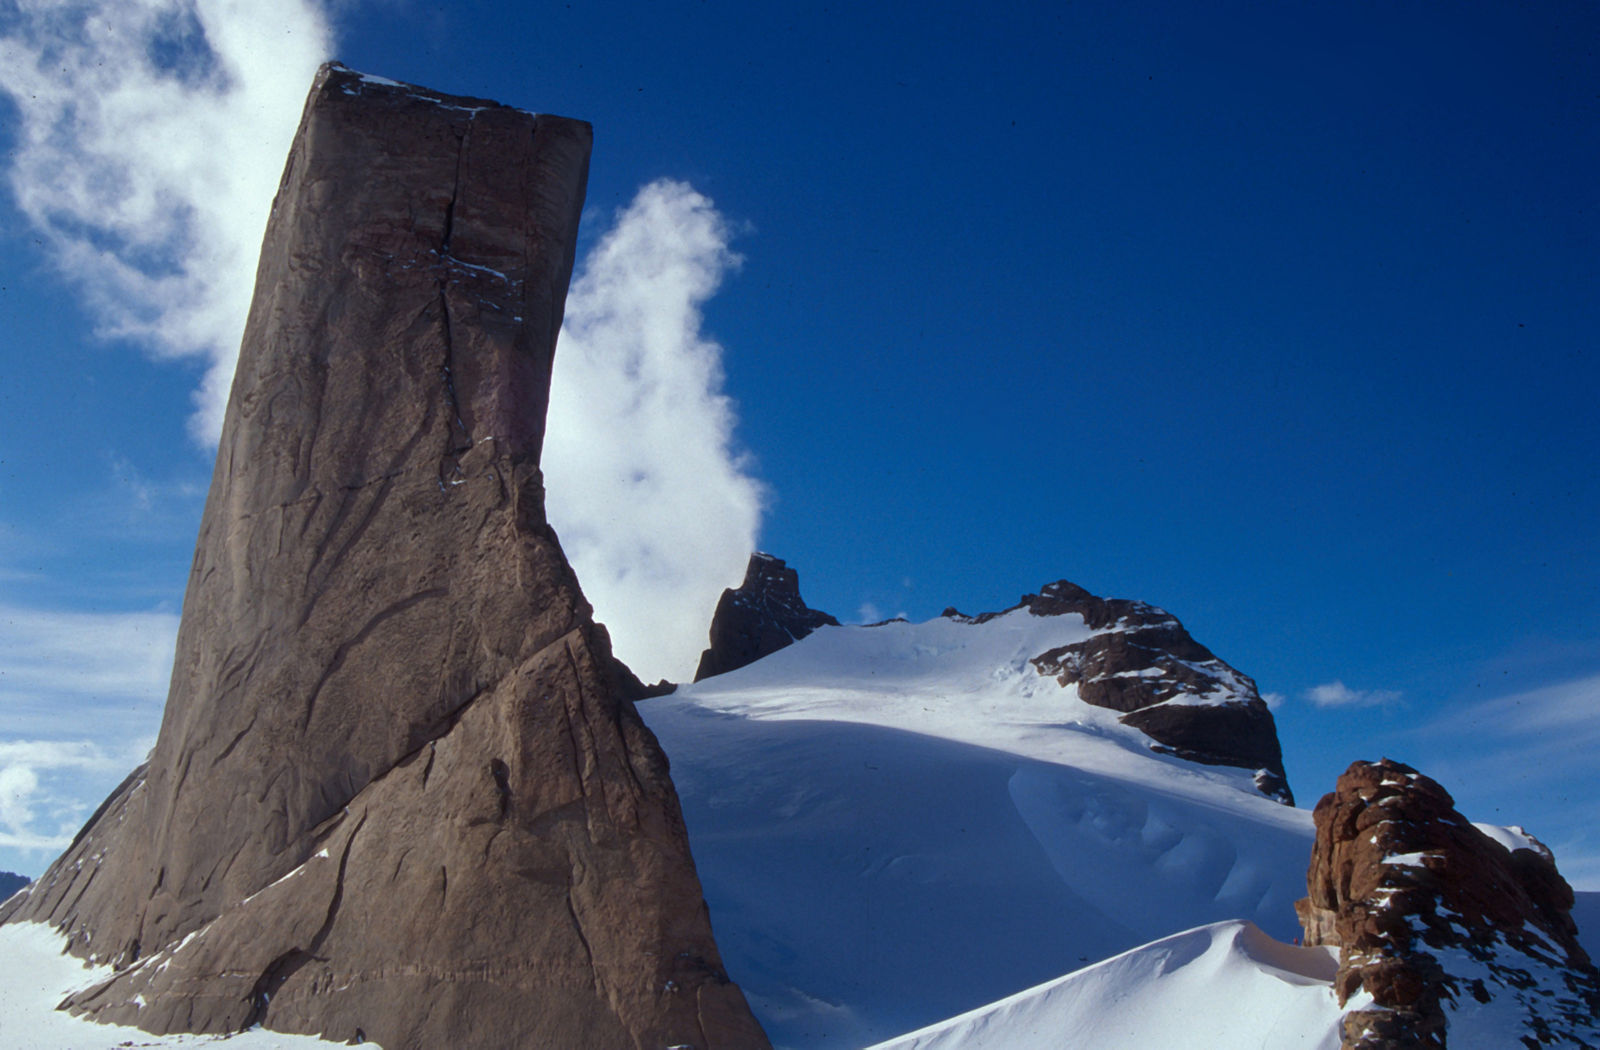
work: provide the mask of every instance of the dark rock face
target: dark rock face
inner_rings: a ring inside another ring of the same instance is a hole
[[[0,872],[0,903],[4,901],[29,884],[30,880],[24,876],[9,872]]]
[[[47,874],[0,910],[0,919],[46,920],[69,934],[75,954],[117,966],[116,976],[68,1002],[73,1011],[154,1031],[228,1032],[253,1025],[387,1047],[766,1047],[741,995],[722,970],[664,756],[623,693],[638,686],[615,660],[546,521],[539,461],[550,373],[584,194],[591,135],[587,125],[367,77],[333,65],[315,81],[266,233],[255,295],[188,587],[169,700],[152,759],[116,791]]]
[[[1079,614],[1095,633],[1085,642],[1052,649],[1031,661],[1040,673],[1057,678],[1062,685],[1075,685],[1084,702],[1123,712],[1122,722],[1139,729],[1156,742],[1156,749],[1196,762],[1256,770],[1256,786],[1268,796],[1293,806],[1274,721],[1253,680],[1226,664],[1193,639],[1174,616],[1142,602],[1098,597],[1064,579],[1046,586],[1036,595],[1025,595],[1021,603],[1036,615]]]
[[[1308,879],[1308,897],[1297,904],[1308,944],[1339,945],[1342,957],[1335,986],[1341,1005],[1356,1003],[1344,1019],[1343,1047],[1369,1049],[1440,1048],[1469,1039],[1505,1047],[1600,1046],[1600,978],[1580,944],[1571,914],[1574,896],[1546,848],[1527,837],[1527,848],[1509,849],[1465,821],[1442,786],[1407,766],[1386,759],[1377,763],[1355,762],[1315,807],[1316,837]]]
[[[710,630],[710,647],[703,652],[694,680],[700,680],[742,667],[789,645],[825,625],[839,626],[834,616],[809,608],[800,596],[797,572],[779,558],[757,551],[750,558],[745,579],[739,588],[724,590],[714,614]]]

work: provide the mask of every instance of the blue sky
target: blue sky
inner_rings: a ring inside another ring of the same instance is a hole
[[[710,495],[656,461],[650,490],[597,487],[557,522],[569,546],[596,549],[584,580],[603,616],[622,622],[664,589],[713,597],[753,542],[797,566],[808,601],[845,619],[1001,608],[1053,578],[1163,606],[1275,698],[1291,784],[1309,806],[1352,759],[1391,755],[1438,777],[1474,819],[1525,825],[1552,845],[1573,881],[1600,889],[1600,838],[1591,829],[1600,774],[1600,410],[1600,263],[1600,14],[1589,4],[1228,4],[846,5],[360,2],[239,5],[143,0],[99,36],[35,0],[0,2],[7,100],[0,109],[9,191],[0,202],[0,704],[0,866],[33,873],[155,733],[165,673],[156,660],[180,603],[211,460],[194,394],[231,354],[241,267],[315,63],[333,55],[363,71],[592,121],[597,134],[581,254],[593,262],[578,350],[635,343],[663,369],[648,421],[594,411],[562,433],[622,436],[700,420]],[[43,89],[73,90],[107,67],[144,80],[103,141],[81,112],[32,153]],[[662,572],[630,571],[623,556],[660,530],[727,521],[714,552],[654,551]],[[597,250],[608,233],[659,265],[648,288],[622,279]],[[629,295],[648,301],[632,330],[605,329],[606,305]],[[644,675],[682,675],[677,651],[634,657]],[[663,613],[686,638],[702,633],[708,605]],[[135,170],[151,197],[131,202],[120,172]],[[594,466],[571,440],[568,477]]]

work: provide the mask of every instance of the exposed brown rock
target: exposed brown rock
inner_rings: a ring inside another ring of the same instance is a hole
[[[800,596],[797,572],[779,558],[758,551],[751,556],[744,581],[738,589],[725,589],[716,608],[710,628],[710,646],[703,652],[694,680],[698,681],[742,667],[802,639],[820,626],[840,624],[832,615],[808,607]]]
[[[1342,1006],[1367,993],[1344,1019],[1343,1047],[1370,1050],[1445,1047],[1452,1023],[1464,1026],[1455,1038],[1501,1038],[1506,1047],[1600,1046],[1600,978],[1580,944],[1570,913],[1574,897],[1546,848],[1529,838],[1531,848],[1508,849],[1463,819],[1446,790],[1409,767],[1386,759],[1377,763],[1355,762],[1315,807],[1316,837],[1308,879],[1308,897],[1297,904],[1308,943],[1339,945],[1342,960],[1334,986]]]
[[[1189,635],[1175,616],[1143,602],[1098,597],[1064,579],[1045,586],[1038,595],[1024,595],[1021,603],[1036,615],[1078,614],[1095,633],[1084,642],[1049,650],[1031,661],[1040,673],[1077,687],[1079,697],[1087,703],[1123,712],[1122,722],[1139,729],[1156,742],[1156,749],[1188,760],[1254,770],[1259,791],[1293,806],[1273,717],[1253,680],[1225,663]]]
[[[171,691],[152,759],[116,791],[45,877],[0,909],[0,918],[48,921],[70,934],[74,953],[118,967],[113,979],[68,1001],[74,1011],[155,1031],[227,1032],[250,1026],[380,1042],[384,1047],[745,1048],[768,1045],[721,966],[664,756],[622,692],[628,686],[544,516],[540,454],[551,365],[583,199],[590,143],[588,125],[366,77],[334,65],[318,73],[268,226],[256,290],[184,606]]]

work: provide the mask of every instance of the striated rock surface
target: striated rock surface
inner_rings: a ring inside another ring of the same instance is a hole
[[[703,652],[694,680],[698,681],[742,667],[793,643],[823,625],[839,626],[839,621],[829,614],[809,608],[800,596],[797,572],[779,558],[758,551],[751,556],[744,581],[738,589],[726,589],[719,600],[710,629],[710,646]]]
[[[1308,897],[1297,904],[1307,943],[1337,945],[1342,955],[1335,986],[1341,1004],[1350,1007],[1343,1024],[1343,1046],[1351,1050],[1462,1047],[1600,1047],[1600,976],[1579,943],[1571,912],[1574,896],[1544,845],[1518,829],[1479,829],[1460,815],[1443,787],[1404,764],[1386,760],[1354,763],[1315,807],[1316,838],[1308,879]]]
[[[46,920],[69,934],[73,953],[118,967],[116,976],[66,1003],[73,1011],[154,1031],[228,1032],[257,1025],[386,1047],[759,1048],[768,1044],[720,963],[665,758],[623,693],[638,686],[615,660],[546,521],[539,461],[550,372],[582,206],[591,136],[587,124],[439,94],[330,66],[317,75],[268,225],[254,299],[189,582],[168,705],[151,760],[115,791],[47,874],[0,909],[0,919]]]
[[[1252,679],[1234,669],[1193,639],[1173,615],[1143,602],[1098,597],[1063,579],[1022,598],[1022,604],[1036,615],[1078,614],[1094,632],[1087,641],[1046,651],[1032,660],[1038,671],[1076,689],[1084,702],[1123,712],[1121,721],[1146,733],[1160,750],[1191,761],[1255,770],[1257,787],[1268,796],[1293,806],[1274,720]]]

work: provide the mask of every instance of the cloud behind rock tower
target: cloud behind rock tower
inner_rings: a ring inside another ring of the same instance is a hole
[[[572,285],[555,367],[543,465],[550,494],[550,516],[599,620],[611,630],[617,654],[643,677],[688,680],[692,675],[721,589],[736,584],[756,543],[763,492],[734,443],[735,408],[723,391],[722,348],[702,331],[702,306],[740,259],[729,249],[730,227],[710,200],[683,182],[662,179],[644,186],[589,255]]]

